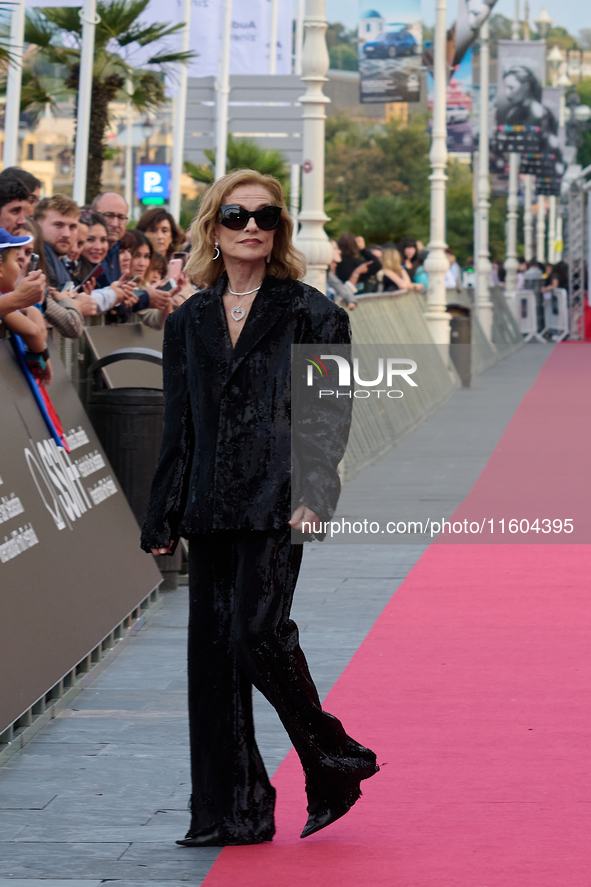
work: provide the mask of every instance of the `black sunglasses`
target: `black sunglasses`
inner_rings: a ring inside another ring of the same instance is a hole
[[[257,227],[263,230],[273,230],[278,226],[281,214],[281,207],[272,205],[266,206],[251,212],[239,205],[224,205],[220,207],[220,223],[230,230],[240,230],[245,228],[249,222],[250,218],[254,218]]]

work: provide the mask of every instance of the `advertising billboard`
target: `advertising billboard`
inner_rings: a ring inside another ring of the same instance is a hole
[[[378,0],[375,6],[368,8],[366,0],[361,0],[358,30],[359,48],[360,103],[393,102],[418,102],[420,98],[420,74],[422,62],[422,29],[420,0]]]
[[[481,26],[485,22],[497,0],[458,0],[458,14],[455,26],[455,51],[454,64],[458,66],[476,40]]]
[[[553,133],[557,133],[557,123],[552,111],[543,106],[542,93],[545,76],[545,51],[546,45],[544,41],[524,41],[498,40],[498,81],[496,141],[500,151],[520,154],[543,151]]]
[[[447,139],[447,150],[451,153],[471,153],[474,147],[473,126],[473,79],[472,50],[470,49],[453,72],[447,88],[446,105]],[[433,95],[434,83],[432,74],[428,73],[427,78],[430,111],[433,107]]]

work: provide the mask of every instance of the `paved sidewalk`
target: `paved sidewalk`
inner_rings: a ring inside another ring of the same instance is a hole
[[[185,653],[187,593],[184,589],[164,596],[163,607],[105,671],[0,771],[0,887],[20,882],[27,887],[93,887],[108,880],[119,886],[200,884],[218,853],[217,849],[188,850],[173,843],[187,830],[189,785]],[[472,390],[456,392],[451,401],[367,473],[365,485],[355,479],[345,491],[340,510],[365,507],[371,501],[384,515],[395,501],[397,514],[417,500],[445,500],[446,509],[460,503],[483,467],[526,390],[530,387],[551,349],[532,344],[478,377]],[[321,697],[327,694],[387,602],[423,552],[425,545],[314,545],[308,547],[293,610]],[[271,774],[289,750],[288,740],[272,708],[255,692],[257,739]],[[302,826],[307,815],[302,802]]]

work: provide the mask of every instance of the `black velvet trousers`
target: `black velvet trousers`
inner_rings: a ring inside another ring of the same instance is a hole
[[[189,709],[192,788],[190,833],[197,834],[219,827],[227,843],[253,842],[273,837],[275,792],[271,785],[255,740],[252,707],[252,686],[257,687],[274,706],[308,774],[332,755],[351,753],[351,745],[357,747],[334,716],[324,712],[299,643],[298,628],[289,615],[302,557],[302,545],[291,545],[289,527],[284,530],[256,531],[227,531],[191,536],[189,549],[190,591],[189,646],[188,651]]]

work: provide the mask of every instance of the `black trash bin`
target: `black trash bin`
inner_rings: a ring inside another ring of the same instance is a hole
[[[463,388],[469,388],[471,384],[471,320],[469,308],[462,305],[447,305],[448,311],[452,316],[450,323],[450,357],[459,375]]]
[[[88,371],[94,385],[88,395],[86,409],[98,437],[113,468],[133,513],[141,527],[144,522],[147,511],[151,484],[158,460],[163,428],[164,399],[162,389],[127,387],[110,389],[98,387],[101,368],[119,360],[140,359],[161,364],[161,353],[147,349],[129,348],[110,354],[92,364]],[[162,590],[174,590],[178,584],[178,576],[181,566],[181,548],[179,545],[173,557],[157,558],[157,564],[163,576]]]

